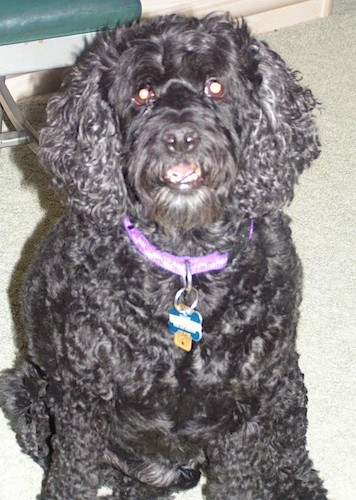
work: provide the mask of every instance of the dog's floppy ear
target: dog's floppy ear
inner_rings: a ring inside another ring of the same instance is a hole
[[[310,90],[301,86],[299,82],[298,73],[291,71],[279,55],[270,49],[266,43],[251,37],[247,49],[249,65],[248,71],[254,86],[254,102],[258,105],[254,109],[254,121],[247,132],[246,140],[253,143],[249,148],[245,148],[246,154],[243,162],[247,167],[245,173],[254,184],[253,196],[260,209],[272,209],[281,208],[293,199],[293,189],[299,175],[320,154],[320,145],[316,128],[314,112],[317,107],[317,103]]]
[[[97,42],[96,50],[87,53],[79,64],[74,67],[63,82],[61,91],[50,99],[47,108],[47,123],[40,135],[40,157],[44,165],[52,173],[55,186],[63,191],[71,208],[100,224],[119,222],[126,211],[126,191],[121,168],[121,147],[120,132],[114,118],[112,110],[105,99],[101,83],[106,71],[104,59],[100,54],[105,52],[105,47],[110,41],[103,39]]]

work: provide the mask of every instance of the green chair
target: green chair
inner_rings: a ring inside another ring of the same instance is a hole
[[[116,25],[128,23],[140,18],[141,8],[140,0],[32,0],[28,1],[20,0],[0,0],[0,6],[0,148],[13,146],[21,144],[29,144],[32,150],[37,152],[38,146],[38,133],[24,117],[12,96],[6,84],[6,76],[65,67],[73,65],[79,53],[94,37],[97,32],[103,29],[113,29]],[[5,113],[16,131],[1,132],[3,113]]]

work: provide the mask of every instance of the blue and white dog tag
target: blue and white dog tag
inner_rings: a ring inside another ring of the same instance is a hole
[[[174,335],[174,341],[177,346],[189,352],[192,347],[192,341],[197,342],[202,338],[202,327],[203,319],[201,314],[190,307],[183,304],[179,304],[169,310],[169,322],[168,324],[170,332]]]

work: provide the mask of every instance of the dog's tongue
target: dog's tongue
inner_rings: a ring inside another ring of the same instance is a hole
[[[179,185],[181,187],[185,186],[189,187],[189,185],[195,183],[201,177],[201,172],[200,168],[193,164],[179,163],[168,170],[166,174],[166,178],[168,182],[175,185]]]

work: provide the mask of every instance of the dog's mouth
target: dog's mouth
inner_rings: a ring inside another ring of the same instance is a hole
[[[202,170],[200,166],[194,164],[188,163],[179,163],[169,168],[165,174],[164,180],[170,188],[182,190],[186,190],[191,189],[200,185],[203,179],[202,174]]]

